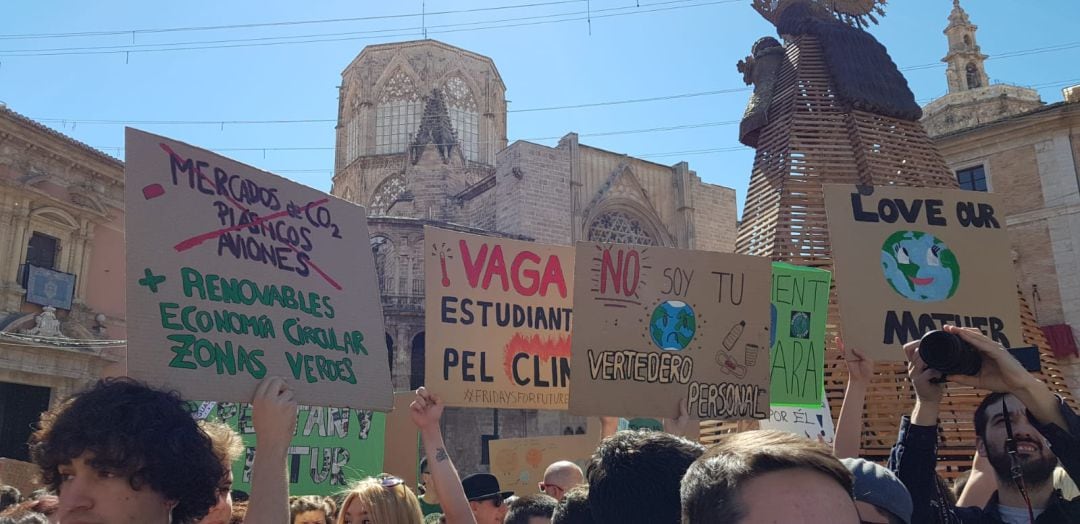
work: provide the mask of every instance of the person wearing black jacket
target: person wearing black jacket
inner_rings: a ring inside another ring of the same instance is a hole
[[[1032,523],[1043,524],[1080,522],[1080,499],[1067,502],[1053,486],[1052,471],[1059,461],[1073,479],[1080,478],[1080,417],[1036,377],[1027,372],[1004,348],[975,329],[946,326],[946,331],[959,336],[978,351],[984,361],[978,375],[950,375],[947,380],[994,392],[985,399],[976,411],[974,419],[978,451],[988,457],[997,477],[998,489],[985,507],[952,507],[937,492],[935,476],[938,413],[944,390],[941,372],[928,367],[920,357],[917,340],[904,346],[909,362],[908,373],[916,391],[916,403],[911,415],[902,419],[898,441],[892,450],[889,466],[909,489],[914,504],[913,523]],[[1011,458],[1006,450],[1007,424],[1011,429],[1016,445],[1020,479],[1014,479]]]

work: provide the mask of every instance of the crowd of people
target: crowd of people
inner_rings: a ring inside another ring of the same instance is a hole
[[[25,497],[11,487],[0,487],[0,524],[246,523],[269,524],[417,524],[433,522],[456,524],[728,523],[1080,523],[1080,503],[1070,479],[1080,473],[1080,417],[1042,382],[1025,370],[1005,349],[976,330],[951,327],[945,329],[977,349],[983,363],[977,375],[944,375],[922,361],[917,340],[905,346],[916,397],[911,414],[902,418],[898,439],[885,466],[858,457],[866,388],[873,374],[873,363],[855,349],[843,349],[850,376],[832,447],[782,431],[754,430],[725,435],[708,447],[681,437],[689,417],[665,423],[665,431],[617,431],[617,419],[605,419],[602,439],[583,470],[566,459],[550,464],[532,494],[502,490],[496,477],[486,472],[460,476],[446,448],[440,426],[444,405],[438,395],[419,387],[409,413],[421,436],[424,451],[416,488],[390,473],[359,479],[337,496],[289,496],[285,463],[298,412],[291,388],[282,378],[265,379],[255,391],[252,416],[256,440],[249,494],[233,499],[231,465],[243,451],[238,435],[227,426],[195,421],[180,396],[127,379],[105,379],[45,412],[28,445],[46,488]],[[978,452],[969,477],[953,491],[937,474],[938,414],[947,380],[989,391],[974,415]]]

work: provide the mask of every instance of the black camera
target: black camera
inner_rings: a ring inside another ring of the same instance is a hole
[[[928,367],[939,371],[947,375],[966,375],[973,376],[979,374],[982,366],[982,358],[978,351],[958,335],[939,330],[935,330],[926,333],[921,340],[919,348],[919,354]],[[1036,372],[1041,370],[1038,348],[1034,346],[1027,347],[1008,348],[1009,353],[1020,362],[1027,371]]]
[[[977,375],[982,368],[982,358],[977,350],[957,335],[939,330],[927,332],[922,338],[919,347],[919,354],[928,367],[950,375]]]

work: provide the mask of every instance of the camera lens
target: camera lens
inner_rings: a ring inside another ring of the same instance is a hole
[[[971,346],[957,335],[938,330],[927,332],[922,338],[919,348],[919,353],[923,361],[931,368],[946,374],[961,375],[977,375],[981,369],[982,359],[976,349]]]

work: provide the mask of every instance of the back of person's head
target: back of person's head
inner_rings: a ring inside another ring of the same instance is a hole
[[[1003,397],[1010,393],[992,392],[985,397],[980,403],[975,412],[973,421],[975,428],[976,437],[980,440],[984,440],[989,419],[987,413],[987,409],[994,404],[1000,406]]]
[[[198,422],[200,428],[211,440],[214,453],[222,462],[226,469],[231,468],[232,464],[240,457],[244,450],[244,445],[240,435],[227,424],[222,422],[202,420]]]
[[[290,498],[290,512],[291,516],[290,521],[291,524],[332,524],[334,516],[334,506],[331,498],[319,496],[301,496]],[[321,520],[314,518],[319,516],[320,512],[322,516]],[[297,517],[301,517],[299,521]]]
[[[789,470],[806,470],[817,473],[835,482],[850,507],[836,509],[838,518],[832,522],[845,522],[845,517],[858,517],[851,497],[852,475],[828,449],[819,443],[785,432],[765,430],[758,430],[726,435],[708,450],[688,468],[681,487],[682,519],[683,524],[710,523],[722,515],[730,522],[741,522],[754,508],[748,507],[740,492],[751,480],[760,480],[764,474]]]
[[[8,507],[18,503],[22,500],[21,494],[19,490],[13,486],[5,485],[0,485],[0,511],[2,511]]]
[[[552,524],[595,524],[588,501],[588,496],[589,490],[587,485],[582,485],[571,489],[567,492],[557,506],[552,517]]]
[[[368,514],[367,518],[376,523],[422,524],[423,518],[422,511],[416,496],[401,479],[386,475],[378,477],[369,477],[359,481],[349,490],[340,506],[336,524],[344,524],[347,513],[356,511],[362,507]]]
[[[86,454],[90,465],[96,469],[117,472],[127,478],[132,489],[151,489],[176,504],[172,511],[174,522],[185,522],[202,517],[217,501],[217,490],[226,470],[214,452],[211,440],[199,429],[185,402],[175,393],[157,390],[127,378],[111,378],[99,381],[87,390],[78,393],[41,415],[40,429],[31,436],[30,448],[32,460],[40,467],[43,482],[62,497],[59,468]]]
[[[621,431],[603,440],[590,459],[586,473],[589,489],[588,498],[593,517],[598,522],[606,522],[662,524],[679,522],[680,509],[679,492],[680,481],[687,469],[705,450],[701,445],[667,433],[652,431]]]
[[[248,508],[248,500],[234,502],[232,510],[232,517],[229,524],[244,524]]]
[[[555,509],[557,502],[554,498],[542,493],[519,496],[516,500],[509,504],[506,516],[504,520],[505,524],[534,524],[533,518],[545,519],[549,523]]]
[[[913,503],[909,492],[902,482],[888,469],[876,463],[859,458],[846,458],[840,460],[853,476],[853,494],[856,504],[868,504],[883,514],[890,524],[911,524],[911,517],[913,510]]]

